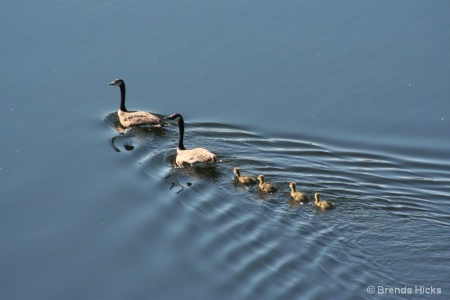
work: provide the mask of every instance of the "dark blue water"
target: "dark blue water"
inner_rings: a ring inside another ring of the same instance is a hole
[[[122,1],[62,3],[53,0],[35,3],[16,1],[2,4],[0,19],[2,109],[0,113],[0,299],[344,299],[379,298],[384,288],[398,288],[383,298],[445,299],[449,298],[450,168],[449,144],[450,4],[446,1],[356,1],[341,3],[331,1],[237,2],[217,1],[126,3]],[[166,115],[181,112],[186,120],[186,147],[207,147],[224,161],[211,169],[173,168],[178,133],[175,125],[162,130],[133,129],[121,135],[116,128],[119,90],[106,84],[119,76],[126,81],[128,109],[142,109]],[[312,196],[315,191],[338,206],[333,211],[319,211],[310,203],[298,206],[290,200],[288,183],[295,180],[299,189]],[[254,187],[246,188],[234,182],[232,168],[239,165],[244,174],[263,175],[280,189],[275,195],[264,195]]]

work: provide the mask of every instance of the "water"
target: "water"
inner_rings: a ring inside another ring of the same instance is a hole
[[[371,298],[368,287],[411,288],[416,298],[448,299],[450,200],[449,169],[449,105],[450,43],[449,4],[445,1],[350,2],[344,4],[331,1],[297,2],[179,2],[125,3],[120,1],[64,3],[47,1],[36,4],[17,1],[1,6],[1,84],[2,88],[0,182],[0,299],[286,299]],[[163,114],[182,113],[186,122],[186,147],[207,147],[224,161],[212,169],[172,168],[178,132],[175,125],[161,131],[134,129],[121,136],[115,128],[120,91],[106,84],[119,76],[127,83],[127,104],[130,109],[144,109]],[[321,212],[310,204],[296,205],[289,201],[289,181],[296,181],[298,188],[310,195],[317,191],[338,205],[333,211]],[[245,188],[233,181],[232,167],[240,166],[243,174],[262,175],[281,190],[273,195],[262,195],[255,187]],[[439,295],[424,294],[430,286],[440,289]],[[398,293],[385,298],[404,298]]]

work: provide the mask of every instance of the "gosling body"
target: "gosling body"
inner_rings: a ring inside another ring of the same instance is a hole
[[[121,102],[118,111],[119,120],[121,124],[124,128],[127,128],[135,126],[142,126],[161,127],[167,125],[157,116],[148,112],[142,111],[128,111],[125,105],[126,89],[124,81],[121,79],[116,79],[108,84],[110,85],[120,87],[121,95]]]
[[[259,187],[263,192],[270,193],[276,192],[278,190],[276,187],[269,183],[265,182],[264,175],[260,175],[256,178],[259,180]]]
[[[319,193],[315,193],[315,205],[320,208],[323,209],[330,209],[335,208],[335,204],[331,202],[323,200],[320,200],[320,195]]]
[[[233,170],[233,171],[236,176],[237,180],[241,183],[245,185],[253,185],[257,183],[257,179],[253,177],[247,176],[242,176],[240,173],[240,169],[237,167],[236,166]]]
[[[294,201],[299,202],[307,202],[309,201],[309,197],[303,193],[296,190],[296,183],[294,182],[289,183],[289,184],[291,191],[291,193],[290,194]]]
[[[185,149],[184,144],[184,118],[179,114],[177,113],[170,116],[166,117],[166,119],[174,120],[178,118],[179,132],[179,140],[177,148],[176,165],[181,168],[184,164],[196,165],[201,164],[208,164],[218,162],[216,155],[208,150],[204,148]]]

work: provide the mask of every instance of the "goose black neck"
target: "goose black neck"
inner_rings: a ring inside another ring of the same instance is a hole
[[[178,115],[179,119],[178,121],[179,129],[179,136],[178,149],[181,150],[185,150],[184,143],[183,145],[184,133],[184,120],[182,116],[180,115]]]
[[[125,104],[125,99],[126,89],[125,84],[123,81],[122,84],[120,86],[121,97],[120,110],[121,110],[125,112],[127,111]]]

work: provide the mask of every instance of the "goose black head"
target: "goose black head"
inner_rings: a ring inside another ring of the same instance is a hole
[[[119,87],[124,84],[124,81],[121,79],[116,79],[111,82],[107,84],[110,84],[108,85],[119,86]]]
[[[178,113],[174,113],[176,114],[173,114],[169,116],[165,117],[165,119],[174,120],[179,117],[182,118],[182,116]]]

